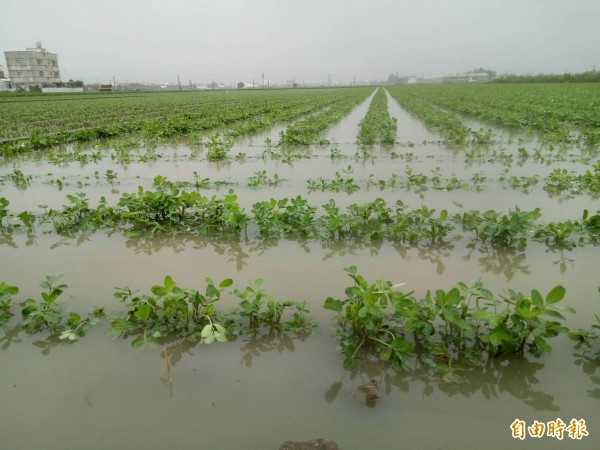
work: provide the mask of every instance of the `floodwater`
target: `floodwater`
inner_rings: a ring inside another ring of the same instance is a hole
[[[48,275],[64,275],[61,281],[69,285],[62,298],[66,309],[86,312],[98,307],[120,312],[121,306],[113,297],[114,288],[127,286],[145,292],[169,275],[182,287],[203,288],[205,278],[233,278],[239,288],[261,277],[266,290],[280,299],[307,299],[320,330],[313,337],[286,333],[211,345],[172,342],[166,347],[172,367],[172,383],[165,381],[164,347],[134,349],[128,341],[107,337],[107,323],[99,324],[77,343],[68,344],[17,331],[14,319],[0,334],[2,420],[0,424],[0,449],[165,449],[277,449],[282,442],[322,438],[333,440],[343,449],[423,448],[440,449],[491,448],[599,448],[600,365],[593,352],[584,352],[564,335],[550,340],[553,352],[538,358],[528,355],[493,359],[487,366],[467,371],[461,383],[444,383],[414,359],[407,371],[398,373],[372,362],[352,371],[344,370],[335,339],[331,335],[333,315],[321,307],[327,296],[342,298],[350,280],[342,269],[354,264],[369,281],[381,278],[403,283],[420,297],[429,289],[448,289],[460,281],[470,284],[480,280],[498,295],[509,288],[526,293],[535,288],[544,294],[559,283],[568,290],[564,302],[578,311],[566,319],[570,328],[589,328],[598,309],[598,248],[592,247],[559,250],[531,241],[524,250],[472,246],[460,234],[443,245],[410,247],[384,242],[331,243],[291,239],[265,240],[251,233],[236,240],[193,236],[163,236],[152,238],[128,238],[119,233],[98,232],[87,236],[63,237],[40,225],[34,237],[14,233],[0,242],[0,280],[20,287],[19,299],[39,296],[38,284]],[[398,121],[398,146],[370,148],[367,158],[354,143],[358,124],[369,106],[366,101],[327,133],[332,145],[297,150],[309,157],[288,163],[261,157],[267,136],[275,142],[281,127],[238,141],[231,154],[247,153],[246,162],[208,163],[202,150],[188,147],[184,141],[166,143],[154,150],[163,156],[150,163],[137,160],[145,149],[132,150],[133,161],[125,165],[109,157],[115,150],[101,149],[105,158],[96,163],[53,165],[43,153],[0,163],[0,178],[19,168],[32,182],[21,190],[6,178],[0,188],[0,197],[8,198],[10,212],[39,211],[40,203],[55,209],[67,203],[66,195],[85,191],[93,204],[103,195],[111,203],[140,186],[150,190],[157,174],[172,180],[193,181],[193,174],[238,184],[205,191],[218,196],[233,188],[248,213],[253,201],[302,195],[318,206],[333,197],[340,206],[381,197],[391,204],[400,198],[412,208],[422,204],[454,213],[462,209],[541,209],[543,221],[578,219],[583,209],[600,210],[600,201],[587,195],[552,197],[543,190],[543,178],[556,166],[583,172],[579,148],[549,155],[550,165],[529,160],[517,166],[517,147],[533,150],[540,144],[534,141],[502,142],[483,148],[449,149],[389,98],[389,111]],[[469,190],[384,189],[365,186],[370,175],[379,180],[404,175],[406,168],[429,175],[439,166],[442,180],[453,174],[471,184]],[[523,442],[511,436],[510,424],[517,418],[528,423],[585,419],[589,435],[581,440],[527,437]],[[308,192],[306,179],[332,178],[350,165],[360,190],[352,193]],[[507,187],[497,179],[506,167],[514,176],[538,174],[541,181],[527,193]],[[261,170],[287,179],[280,187],[249,188],[248,177]],[[487,176],[480,192],[472,189],[471,179],[477,172]],[[365,385],[373,385],[378,399],[368,402],[361,393]],[[222,310],[235,307],[233,299],[223,298]],[[109,169],[118,175],[111,185],[104,175]],[[342,159],[330,159],[333,146],[341,151]],[[62,191],[48,181],[63,179]],[[506,154],[515,155],[512,164],[505,166]]]

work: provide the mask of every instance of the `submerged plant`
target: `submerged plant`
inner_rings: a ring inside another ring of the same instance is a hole
[[[68,286],[66,284],[54,285],[62,276],[47,276],[45,280],[39,286],[48,291],[41,293],[41,301],[32,299],[28,299],[21,303],[22,308],[21,313],[24,319],[20,326],[26,331],[32,333],[48,330],[51,334],[59,330],[62,319],[62,306],[55,302],[58,298]]]
[[[12,297],[18,293],[19,289],[15,286],[8,285],[4,282],[0,282],[0,326],[4,326],[9,320],[13,315],[11,309]]]
[[[379,359],[390,362],[397,371],[406,365],[408,358],[418,353],[420,359],[436,370],[445,381],[458,381],[460,372],[466,367],[482,364],[488,356],[523,352],[526,347],[534,356],[552,350],[546,340],[569,330],[557,320],[564,320],[563,312],[575,312],[571,307],[557,305],[565,296],[565,287],[555,286],[544,298],[535,288],[528,296],[509,289],[507,296],[497,297],[479,282],[472,286],[461,283],[449,290],[428,291],[423,299],[412,297],[412,292],[404,293],[395,290],[403,285],[381,280],[370,284],[353,266],[345,269],[355,284],[346,288],[346,298],[342,300],[327,297],[324,307],[337,313],[337,325],[336,332],[343,352],[346,356],[344,366],[363,363],[364,352],[377,355]]]
[[[191,342],[201,342],[207,344],[215,342],[223,342],[237,334],[255,335],[263,328],[282,330],[301,331],[309,329],[313,326],[312,321],[305,316],[308,311],[306,302],[286,301],[279,301],[261,289],[262,280],[258,280],[243,290],[234,289],[234,294],[241,300],[240,304],[241,310],[228,313],[217,310],[216,304],[233,284],[233,280],[228,278],[217,284],[210,278],[205,278],[206,286],[203,292],[194,289],[180,288],[171,277],[167,276],[162,285],[156,285],[151,288],[152,295],[137,295],[128,288],[119,288],[114,295],[126,305],[127,311],[123,314],[114,315],[109,333],[116,337],[136,336],[131,343],[135,347],[173,337],[183,338]],[[292,319],[285,322],[281,321],[285,309],[289,309],[293,310]]]
[[[208,141],[204,145],[207,149],[207,157],[209,161],[217,161],[226,159],[234,143],[228,137],[224,137],[217,133],[217,134],[209,136]]]
[[[343,366],[348,367],[363,362],[360,351],[372,349],[383,361],[389,361],[398,371],[406,366],[407,356],[414,351],[414,344],[407,339],[402,328],[396,326],[397,322],[394,316],[394,309],[405,301],[413,292],[403,293],[394,290],[404,284],[394,285],[388,281],[381,280],[374,283],[368,283],[364,277],[359,274],[355,265],[345,269],[349,277],[354,281],[354,285],[346,289],[346,298],[342,300],[330,297],[326,299],[324,307],[337,313],[337,327],[336,331],[343,352],[346,356]]]

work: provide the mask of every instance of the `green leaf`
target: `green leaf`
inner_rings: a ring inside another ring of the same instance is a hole
[[[406,354],[407,353],[411,353],[414,349],[414,344],[403,337],[401,336],[397,336],[391,343],[391,345],[394,349],[397,352]]]
[[[555,287],[547,294],[546,299],[547,304],[552,304],[556,303],[560,301],[564,298],[566,291],[564,287],[560,285],[559,285]]]
[[[368,307],[366,306],[364,306],[360,308],[358,312],[358,317],[362,319],[364,319],[366,316],[368,312]]]
[[[543,298],[540,293],[536,290],[532,290],[531,293],[531,299],[534,305],[538,308],[542,309],[544,305]]]
[[[170,275],[168,275],[165,277],[164,286],[167,291],[171,291],[176,287],[176,283],[175,283]]]
[[[503,341],[509,341],[511,338],[510,334],[502,330],[491,333],[488,338],[490,343],[494,346],[498,346],[502,344]]]
[[[381,351],[379,355],[379,356],[381,360],[385,361],[389,361],[391,357],[392,353],[392,349],[388,347]]]
[[[135,317],[142,321],[146,321],[148,319],[152,309],[149,304],[143,304],[138,307],[138,308],[134,313]]]
[[[342,312],[342,302],[341,300],[337,300],[330,297],[328,297],[325,302],[324,307],[326,309],[334,311],[340,313]]]
[[[220,288],[225,288],[229,287],[233,284],[233,280],[229,278],[221,281],[219,285]]]
[[[70,326],[72,326],[80,322],[81,320],[81,319],[80,315],[74,312],[71,312],[68,319],[67,324]]]
[[[558,312],[554,310],[550,309],[544,309],[543,314],[547,315],[551,317],[557,318],[563,320],[565,320],[564,316],[563,316]]]
[[[156,286],[152,286],[151,291],[153,294],[159,297],[161,297],[167,294],[167,289],[165,289],[165,287],[158,285],[154,285]]]
[[[138,337],[134,339],[131,343],[132,346],[135,347],[143,347],[146,343],[144,336],[138,336]]]
[[[492,312],[480,309],[476,309],[472,314],[472,319],[478,321],[480,320],[493,321],[496,316],[496,314],[492,313]]]
[[[206,296],[209,297],[214,297],[218,298],[220,297],[220,293],[218,289],[213,285],[215,284],[208,284],[206,288]]]

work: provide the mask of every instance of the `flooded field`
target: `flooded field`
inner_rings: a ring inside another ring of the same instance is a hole
[[[261,277],[268,292],[280,299],[306,300],[318,328],[314,334],[279,331],[207,345],[174,340],[134,349],[128,339],[107,337],[108,320],[89,329],[86,336],[73,343],[20,331],[14,318],[0,332],[0,396],[3,406],[0,434],[0,449],[77,449],[138,448],[277,449],[282,442],[322,438],[335,441],[342,449],[426,448],[437,449],[492,448],[599,448],[600,363],[596,353],[576,347],[576,342],[563,334],[549,340],[553,352],[536,357],[528,353],[491,358],[482,366],[467,368],[456,383],[443,381],[416,356],[409,359],[407,369],[399,372],[375,359],[346,371],[333,331],[335,315],[322,307],[327,297],[342,298],[351,281],[343,269],[354,265],[367,280],[387,279],[422,298],[428,290],[449,289],[461,280],[470,286],[480,280],[499,296],[509,289],[526,293],[536,288],[544,295],[559,283],[567,289],[564,304],[575,308],[577,314],[565,314],[569,329],[589,329],[599,311],[598,245],[560,246],[529,239],[525,246],[489,246],[458,226],[440,242],[411,244],[384,239],[321,239],[317,237],[262,237],[253,222],[239,237],[207,236],[189,233],[132,236],[117,230],[102,230],[61,235],[49,223],[39,222],[32,233],[0,234],[0,281],[20,287],[19,299],[40,297],[38,284],[48,275],[63,275],[60,281],[68,285],[61,299],[67,311],[91,312],[96,307],[111,312],[124,309],[113,295],[117,286],[147,292],[169,275],[181,286],[200,289],[206,276],[216,280],[231,278],[241,286]],[[292,161],[272,157],[279,134],[287,128],[283,125],[236,139],[227,161],[207,161],[206,149],[183,138],[119,150],[119,140],[70,146],[0,160],[0,196],[9,200],[11,212],[59,210],[68,203],[67,196],[83,192],[95,207],[102,197],[114,206],[124,193],[155,189],[158,175],[172,181],[210,180],[198,192],[222,197],[232,188],[249,215],[255,202],[301,195],[319,208],[333,198],[338,208],[382,198],[390,206],[400,199],[411,211],[424,205],[452,216],[472,210],[507,212],[540,209],[539,224],[580,219],[583,211],[600,211],[600,199],[591,193],[553,193],[543,187],[545,178],[557,168],[582,173],[599,158],[598,148],[573,145],[544,146],[537,138],[467,118],[470,129],[493,129],[496,142],[486,145],[448,146],[407,112],[386,92],[389,114],[397,120],[397,145],[364,147],[355,144],[359,123],[369,108],[370,96],[324,134],[328,144],[295,148]],[[517,419],[532,422],[584,420],[589,434],[580,441],[568,438],[513,439],[510,426]],[[337,177],[357,187],[336,191],[314,186]],[[262,170],[271,181],[275,174],[283,181],[271,184],[251,181]],[[238,299],[226,295],[221,308],[236,308]],[[76,152],[80,155],[98,154],[94,159],[59,157]],[[17,169],[28,182],[14,182]],[[427,181],[409,182],[418,174],[426,175]]]

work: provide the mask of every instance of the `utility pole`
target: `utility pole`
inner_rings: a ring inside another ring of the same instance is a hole
[[[263,71],[262,76],[262,86],[264,89],[265,85],[265,76]]]
[[[177,74],[178,84],[178,90],[181,91],[181,84],[179,74]]]

